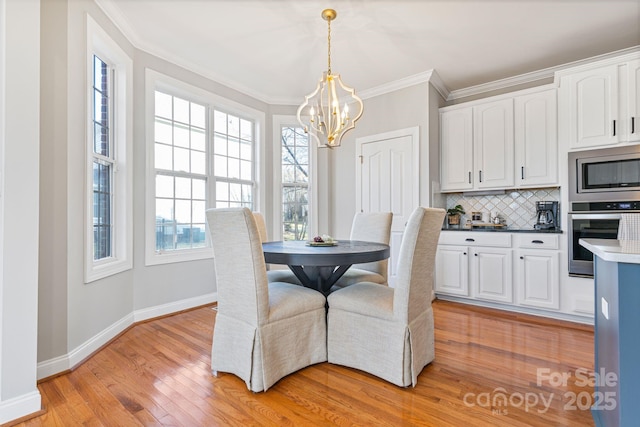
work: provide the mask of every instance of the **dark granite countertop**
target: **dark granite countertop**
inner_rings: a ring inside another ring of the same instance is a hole
[[[539,230],[531,228],[529,229],[513,229],[508,227],[494,228],[483,228],[479,227],[475,228],[462,228],[442,228],[442,231],[456,231],[479,232],[496,232],[501,233],[505,232],[516,233],[536,233],[557,234],[561,234],[564,232],[560,229],[555,229]]]

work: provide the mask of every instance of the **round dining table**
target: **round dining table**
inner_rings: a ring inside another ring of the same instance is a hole
[[[390,258],[390,249],[389,245],[373,242],[342,240],[333,244],[317,245],[311,242],[301,241],[276,241],[263,243],[263,250],[266,264],[286,264],[305,287],[311,288],[319,291],[326,295],[330,292],[331,288],[346,271],[354,264],[373,262]]]

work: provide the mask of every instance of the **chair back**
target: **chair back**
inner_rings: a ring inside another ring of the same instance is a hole
[[[392,220],[392,212],[357,212],[353,219],[350,237],[351,240],[374,242],[378,243],[389,244]],[[357,268],[373,272],[381,275],[387,278],[388,260],[361,264],[357,264]]]
[[[268,316],[269,305],[268,284],[265,264],[260,235],[254,217],[248,208],[219,208],[206,210],[207,219],[213,248],[219,312],[254,326],[262,325]]]
[[[445,213],[443,209],[428,208],[418,207],[411,215],[405,229],[400,248],[398,263],[398,274],[396,280],[394,292],[394,316],[408,323],[429,307],[433,288],[436,250]]]
[[[264,242],[268,241],[268,237],[267,232],[265,219],[263,215],[259,212],[252,212],[253,215],[257,226],[261,241]]]

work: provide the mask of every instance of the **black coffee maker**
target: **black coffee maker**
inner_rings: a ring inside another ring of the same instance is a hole
[[[542,230],[555,229],[559,227],[558,220],[558,201],[537,201],[536,204],[536,222],[534,225],[534,229]]]

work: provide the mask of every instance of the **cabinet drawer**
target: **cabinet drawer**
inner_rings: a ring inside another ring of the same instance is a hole
[[[560,235],[554,234],[528,234],[522,234],[514,235],[514,247],[518,248],[539,249],[559,249],[559,239]]]
[[[456,245],[496,247],[511,247],[511,233],[504,233],[490,232],[492,233],[474,232],[442,231],[440,235],[439,244],[444,245]]]

